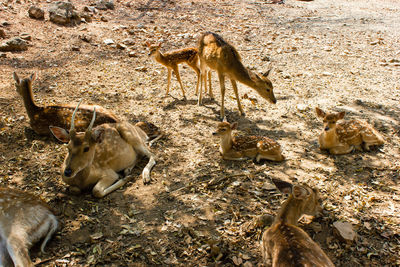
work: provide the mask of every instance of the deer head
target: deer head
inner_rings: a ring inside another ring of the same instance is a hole
[[[20,79],[16,72],[14,72],[13,75],[13,77],[15,81],[16,91],[22,96],[24,96],[25,90],[23,89],[27,87],[30,88],[32,87],[32,83],[36,78],[36,73],[32,74],[27,78],[22,80]]]
[[[270,73],[272,69],[270,69],[264,73],[260,75],[255,74],[256,78],[252,77],[252,79],[255,83],[255,88],[258,93],[265,99],[269,101],[271,103],[275,105],[277,101],[274,95],[272,82],[268,78]]]
[[[151,44],[150,42],[146,42],[147,47],[148,45],[149,51],[148,56],[151,56],[158,52],[159,48],[161,47],[161,43],[157,44]]]
[[[220,122],[217,127],[217,128],[216,132],[213,132],[213,135],[216,136],[221,136],[228,135],[230,136],[231,131],[237,128],[237,122],[231,124],[228,122]]]
[[[338,120],[340,120],[344,118],[345,112],[333,113],[327,113],[325,112],[321,109],[317,107],[316,106],[316,110],[317,116],[323,119],[324,129],[326,131],[328,131],[336,128],[336,124]]]
[[[96,116],[96,111],[94,107],[93,117],[88,127],[85,132],[77,133],[75,129],[74,124],[75,116],[81,102],[79,102],[76,108],[73,113],[71,120],[71,126],[69,131],[59,127],[50,126],[50,130],[56,138],[60,141],[68,144],[68,153],[65,159],[63,166],[63,177],[67,179],[75,178],[76,174],[80,172],[86,168],[91,166],[95,153],[95,147],[97,143],[101,142],[102,138],[102,133],[101,129],[92,131],[92,129]]]

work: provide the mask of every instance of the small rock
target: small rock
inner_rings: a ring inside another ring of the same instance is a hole
[[[136,43],[134,39],[130,38],[126,38],[128,39],[124,39],[122,42],[123,44],[128,45],[134,45]]]
[[[102,42],[104,42],[104,44],[109,45],[115,44],[115,42],[111,39],[106,39]]]
[[[89,12],[96,13],[96,8],[91,6],[85,6],[83,10],[85,12]]]
[[[0,58],[6,58],[7,56],[7,54],[5,53],[0,53]]]
[[[391,63],[400,63],[400,60],[398,59],[392,59],[388,61]]]
[[[349,222],[345,222],[337,221],[333,223],[334,231],[335,235],[342,240],[347,242],[351,242],[355,240],[356,236],[356,234],[352,228],[352,226]]]
[[[322,75],[325,76],[333,76],[333,74],[329,72],[322,72]]]
[[[0,24],[5,27],[5,26],[9,26],[12,24],[7,21],[4,21]]]
[[[67,2],[57,1],[49,8],[50,21],[57,24],[64,25],[76,24],[80,23],[80,18],[77,12],[74,9],[76,8],[71,4],[73,3]]]
[[[147,67],[143,67],[145,66],[141,67],[138,67],[133,70],[137,71],[142,72],[147,72]]]
[[[108,19],[106,17],[102,16],[101,16],[100,20],[104,22],[108,22]]]
[[[90,23],[91,21],[92,23],[92,17],[90,13],[85,12],[81,12],[79,15],[81,18],[81,22],[83,18],[84,22]]]
[[[34,19],[38,19],[40,20],[44,19],[44,11],[40,8],[35,6],[31,6],[28,11],[29,17]]]
[[[29,41],[33,39],[32,38],[28,33],[22,33],[20,36],[21,39]]]
[[[5,52],[10,51],[8,52],[19,51],[24,51],[28,49],[28,46],[26,41],[18,37],[17,37],[10,39],[0,45],[0,51],[4,51]]]
[[[83,41],[88,42],[86,43],[91,43],[92,41],[92,37],[88,35],[84,34],[80,35],[79,38]]]
[[[272,59],[268,56],[266,56],[262,58],[262,61],[265,61],[270,62],[271,60]]]
[[[118,43],[116,46],[118,49],[124,50],[128,47],[126,45]]]
[[[5,31],[2,29],[0,29],[0,38],[5,38],[6,36]]]
[[[80,47],[75,45],[73,45],[72,47],[71,45],[71,50],[74,51],[80,51]]]
[[[100,10],[105,10],[109,9],[113,10],[115,8],[114,5],[113,1],[111,1],[101,0],[96,3],[96,8]]]
[[[374,41],[370,42],[370,45],[374,45],[379,44],[379,40]]]
[[[131,57],[137,57],[137,55],[134,51],[130,51],[132,52],[129,52],[128,56]]]

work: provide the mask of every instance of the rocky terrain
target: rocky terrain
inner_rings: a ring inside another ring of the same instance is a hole
[[[323,202],[324,211],[312,220],[302,220],[299,225],[317,242],[337,266],[400,266],[400,186],[400,24],[400,2],[393,0],[359,1],[286,1],[282,5],[263,0],[195,1],[184,0],[92,1],[72,1],[57,7],[54,1],[0,1],[0,165],[0,182],[5,186],[30,191],[46,200],[58,216],[61,226],[43,254],[36,245],[31,252],[31,259],[40,266],[263,266],[260,241],[264,225],[257,223],[261,215],[274,216],[285,198],[271,183],[271,178],[306,183],[319,189]],[[12,75],[14,71],[24,78],[35,72],[38,77],[33,86],[36,101],[39,105],[74,102],[95,103],[111,110],[121,118],[132,122],[147,120],[159,126],[165,134],[152,148],[157,157],[157,164],[153,170],[151,184],[144,185],[140,176],[145,160],[134,171],[137,178],[102,199],[96,199],[89,192],[77,196],[71,194],[61,179],[61,167],[67,148],[52,137],[37,136],[32,130],[22,100],[15,90]],[[173,75],[170,95],[165,97],[167,70],[149,57],[146,42],[162,44],[162,51],[197,45],[198,38],[205,31],[217,32],[237,48],[245,65],[260,74],[273,67],[270,77],[278,104],[270,104],[249,87],[239,84],[239,93],[247,116],[240,117],[229,81],[225,101],[228,122],[238,122],[240,134],[265,135],[281,143],[286,160],[282,163],[265,162],[257,164],[250,160],[239,162],[221,160],[218,150],[218,140],[211,135],[219,121],[220,102],[219,83],[215,72],[212,79],[215,101],[206,95],[202,105],[198,107],[195,93],[196,73],[188,67],[180,64],[180,72],[188,99],[183,101],[180,86]],[[367,152],[356,152],[341,156],[332,156],[319,150],[318,137],[323,125],[314,112],[316,106],[329,111],[345,111],[347,119],[364,119],[376,127],[385,138],[387,144]],[[354,240],[343,241],[333,229],[339,222],[347,222],[355,235]]]

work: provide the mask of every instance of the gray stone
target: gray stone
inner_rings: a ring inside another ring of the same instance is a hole
[[[80,18],[74,7],[71,3],[67,2],[58,1],[53,4],[49,10],[50,17],[50,21],[57,24],[64,25],[75,25],[80,23]]]
[[[9,52],[22,51],[26,51],[28,48],[27,42],[24,40],[18,37],[17,37],[10,39],[5,41],[5,42],[0,45],[0,51]]]
[[[134,45],[136,43],[134,39],[130,38],[127,38],[123,40],[122,43],[126,45]]]
[[[115,42],[111,39],[106,39],[102,42],[104,42],[104,44],[108,45],[115,44]]]
[[[44,19],[44,11],[41,9],[35,6],[31,6],[28,11],[29,17],[33,18],[34,19]]]
[[[114,3],[112,0],[106,1],[108,0],[99,0],[96,4],[96,8],[100,10],[105,10],[109,9],[113,10],[115,8]]]

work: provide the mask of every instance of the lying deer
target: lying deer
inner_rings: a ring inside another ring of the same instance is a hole
[[[44,254],[44,249],[47,243],[57,228],[58,223],[56,218],[44,202],[32,195],[21,191],[8,188],[0,188],[0,266],[33,267],[34,265],[31,260],[29,254],[29,250],[33,244],[42,239],[41,250]]]
[[[71,186],[70,188],[72,192],[79,193],[85,188],[93,187],[92,192],[95,197],[103,197],[124,185],[130,179],[129,175],[132,169],[136,164],[139,156],[144,155],[150,158],[142,173],[144,183],[150,183],[150,172],[152,168],[156,163],[154,155],[150,151],[146,144],[148,137],[145,132],[138,127],[127,122],[123,122],[112,124],[101,124],[92,130],[96,115],[96,111],[94,110],[92,120],[86,131],[77,133],[74,127],[75,116],[79,106],[79,103],[72,116],[71,123],[71,127],[69,131],[59,127],[49,127],[55,137],[62,142],[68,142],[68,152],[62,168],[64,182]],[[124,178],[120,179],[119,174],[122,170],[125,174]]]
[[[197,48],[186,48],[167,52],[163,53],[160,52],[161,43],[157,45],[152,45],[148,42],[146,43],[149,48],[149,56],[153,56],[155,60],[166,67],[168,71],[168,75],[166,95],[168,95],[170,87],[171,73],[173,70],[179,83],[183,94],[183,97],[186,98],[184,88],[180,77],[178,65],[179,64],[184,62],[196,72],[198,77],[196,85],[196,95],[198,94],[198,90],[200,78],[200,70],[198,66],[198,53]]]
[[[243,109],[241,105],[236,80],[256,90],[260,96],[274,104],[277,102],[273,92],[273,87],[271,82],[268,77],[270,70],[260,76],[247,68],[242,64],[240,56],[236,49],[228,43],[220,36],[214,33],[206,32],[201,37],[199,41],[199,52],[201,75],[201,81],[202,79],[198,101],[199,106],[202,101],[202,84],[206,85],[206,66],[218,72],[221,92],[221,109],[220,114],[222,119],[225,119],[224,101],[225,91],[225,84],[224,80],[226,75],[231,81],[235,95],[240,113],[244,115]],[[210,85],[210,95],[212,95],[211,84]]]
[[[299,266],[307,267],[311,266],[326,267],[334,267],[334,265],[316,242],[314,242],[306,232],[297,226],[298,219],[304,214],[313,215],[320,210],[319,198],[317,190],[305,185],[295,185],[279,180],[272,180],[280,191],[289,195],[288,199],[284,202],[275,219],[274,223],[264,233],[262,239],[262,246],[264,261],[267,265],[267,259],[271,258],[273,267],[282,267]]]
[[[366,121],[357,120],[345,121],[337,123],[340,120],[344,118],[345,112],[333,113],[326,113],[318,107],[316,107],[317,116],[323,119],[324,129],[319,137],[320,148],[329,150],[330,154],[345,154],[350,153],[353,149],[362,150],[362,148],[368,151],[370,146],[384,144],[384,140],[380,134],[370,125]]]
[[[67,128],[70,124],[70,117],[76,105],[66,104],[43,106],[38,106],[34,100],[32,90],[32,82],[36,79],[36,74],[33,74],[29,77],[21,80],[14,71],[13,75],[17,92],[22,96],[27,113],[30,120],[30,125],[35,132],[40,135],[50,135],[49,126],[52,125]],[[117,122],[119,120],[111,112],[99,106],[87,105],[82,105],[77,114],[76,128],[80,131],[86,129],[93,114],[93,108],[96,107],[98,115],[94,125],[99,125],[105,123]]]
[[[266,159],[274,161],[283,161],[284,157],[281,152],[281,148],[279,144],[273,140],[266,137],[258,136],[233,136],[231,131],[237,128],[237,123],[220,122],[217,127],[217,131],[212,134],[220,137],[220,151],[224,160],[245,160],[250,158],[254,159],[258,162],[262,159]]]

